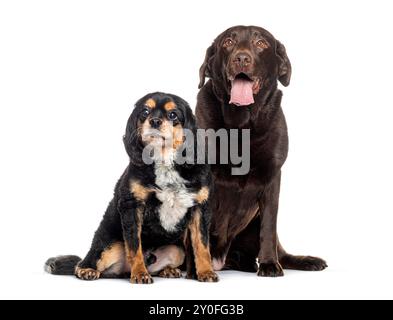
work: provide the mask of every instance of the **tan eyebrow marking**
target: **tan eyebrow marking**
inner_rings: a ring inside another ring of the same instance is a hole
[[[164,108],[167,112],[168,111],[172,110],[176,108],[176,104],[174,102],[170,101],[171,102],[167,102],[164,106]]]
[[[155,108],[156,106],[156,102],[151,98],[149,99],[145,102],[145,105],[151,108]]]

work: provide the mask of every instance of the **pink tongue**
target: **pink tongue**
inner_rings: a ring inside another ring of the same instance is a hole
[[[253,88],[253,82],[248,80],[240,79],[236,79],[232,82],[231,97],[229,104],[230,103],[234,104],[238,106],[246,106],[251,104],[254,103],[253,91],[252,86]]]

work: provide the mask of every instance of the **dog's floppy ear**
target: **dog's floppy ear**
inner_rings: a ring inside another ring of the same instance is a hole
[[[285,87],[289,85],[291,76],[292,69],[291,68],[291,64],[286,52],[285,46],[280,42],[276,39],[276,55],[278,59],[278,64],[279,68],[278,73],[278,79],[281,83]]]
[[[198,153],[197,133],[196,117],[194,115],[189,105],[184,99],[178,98],[176,101],[176,103],[181,109],[183,113],[184,117],[183,129],[187,129],[183,131],[183,144],[181,149],[178,150],[182,153],[182,158],[187,161],[181,165],[186,167],[193,166],[197,163],[197,159],[199,152]]]
[[[186,117],[184,125],[184,127],[190,130],[195,134],[196,134],[197,127],[196,122],[196,118],[193,113],[190,107],[187,104],[186,113]]]
[[[191,130],[195,135],[197,127],[196,124],[196,119],[187,101],[179,97],[174,97],[175,104],[182,110],[184,117],[184,121],[183,128]]]
[[[213,57],[215,53],[215,43],[213,43],[206,51],[205,58],[203,63],[200,68],[199,73],[200,80],[198,88],[201,89],[203,86],[205,82],[205,77],[211,77],[211,60]]]
[[[141,164],[141,157],[142,147],[138,130],[138,112],[137,107],[135,107],[127,123],[126,132],[123,138],[124,145],[131,162],[135,164]]]

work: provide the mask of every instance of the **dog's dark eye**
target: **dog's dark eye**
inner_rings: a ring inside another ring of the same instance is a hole
[[[267,49],[268,48],[268,44],[263,40],[259,40],[257,41],[256,41],[255,45],[259,48],[263,49]]]
[[[234,41],[230,38],[227,38],[224,42],[223,46],[226,48],[230,47],[234,45]]]
[[[168,114],[168,118],[170,121],[174,121],[178,119],[178,117],[176,113],[175,112],[171,112]]]
[[[150,110],[147,108],[146,108],[142,110],[141,115],[142,117],[146,117],[150,114]]]

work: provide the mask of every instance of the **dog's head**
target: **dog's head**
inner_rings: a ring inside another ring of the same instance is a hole
[[[196,121],[191,109],[186,101],[175,95],[157,92],[149,94],[138,100],[132,113],[128,121],[126,132],[123,140],[128,154],[135,163],[140,163],[142,149],[148,145],[155,147],[160,147],[163,153],[175,151],[182,145],[185,139],[184,128],[196,133]]]
[[[291,74],[291,65],[286,53],[285,47],[268,32],[263,28],[252,26],[236,26],[225,31],[217,37],[213,43],[207,50],[205,60],[200,69],[200,80],[199,89],[205,84],[205,77],[210,77],[216,87],[230,97],[230,103],[237,105],[249,105],[254,103],[254,96],[275,85],[279,81],[285,86],[289,85]]]

